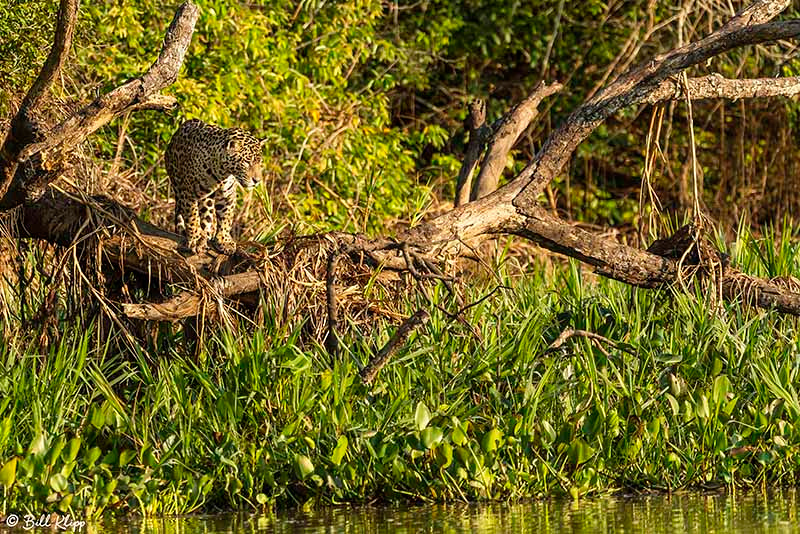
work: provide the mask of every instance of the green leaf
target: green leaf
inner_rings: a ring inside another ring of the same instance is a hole
[[[577,437],[570,445],[568,452],[569,459],[576,465],[579,465],[587,461],[594,453],[594,449],[583,440]]]
[[[678,415],[680,410],[678,402],[675,398],[675,397],[668,393],[666,393],[665,396],[667,399],[669,403],[674,416]]]
[[[106,420],[105,416],[100,406],[94,405],[91,410],[90,419],[91,425],[97,429],[102,429],[105,424]]]
[[[314,466],[311,460],[307,456],[299,454],[295,454],[294,461],[295,459],[295,467],[301,479],[305,479],[314,472]]]
[[[261,505],[265,505],[268,501],[268,497],[264,494],[259,492],[256,496],[256,501]]]
[[[675,364],[680,362],[683,360],[683,356],[679,354],[665,353],[661,353],[655,356],[654,355],[654,360],[662,363],[669,364]]]
[[[429,410],[427,406],[423,403],[419,402],[416,407],[415,414],[415,422],[417,429],[421,431],[425,429],[431,419],[431,415]]]
[[[715,378],[713,386],[713,401],[715,405],[720,406],[722,402],[724,402],[728,393],[730,389],[730,382],[726,375],[720,375]]]
[[[453,449],[450,444],[445,442],[440,445],[435,451],[437,463],[441,469],[445,469],[451,465],[453,458]]]
[[[79,451],[81,444],[81,438],[77,437],[70,440],[62,452],[62,461],[68,463],[74,461]]]
[[[33,439],[30,445],[28,452],[33,455],[40,456],[44,454],[47,450],[47,445],[46,440],[44,434],[40,433]]]
[[[454,444],[458,446],[462,446],[467,440],[467,436],[464,429],[462,427],[459,423],[454,429],[451,435],[451,439]]]
[[[87,467],[92,467],[101,455],[101,451],[99,447],[94,447],[86,452],[84,456],[84,460]]]
[[[119,460],[119,466],[122,467],[126,466],[130,461],[136,457],[136,452],[131,450],[124,450],[120,453]]]
[[[337,443],[331,455],[330,460],[334,465],[339,466],[347,450],[348,444],[348,440],[346,436],[343,435],[338,438]]]
[[[66,478],[62,474],[58,473],[50,477],[49,481],[49,485],[52,490],[62,494],[68,487],[68,482]]]
[[[503,437],[503,432],[496,428],[493,428],[484,434],[483,438],[481,442],[481,446],[484,452],[489,453],[496,451]]]
[[[421,432],[421,439],[423,444],[426,449],[430,449],[434,447],[440,443],[443,437],[443,433],[441,429],[437,427],[431,427],[427,428]]]
[[[73,498],[73,494],[70,493],[64,496],[59,503],[58,507],[60,511],[65,513],[69,512],[70,508]]]
[[[59,437],[54,444],[51,445],[47,453],[46,460],[47,465],[52,467],[55,463],[59,457],[66,444],[63,437]]]
[[[3,467],[0,471],[0,485],[8,489],[14,484],[16,475],[17,459],[16,457],[8,461]]]
[[[541,425],[543,432],[543,438],[546,437],[545,445],[551,444],[555,441],[556,437],[556,432],[553,426],[546,420],[542,420]]]

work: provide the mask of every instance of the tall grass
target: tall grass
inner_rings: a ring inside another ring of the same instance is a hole
[[[796,319],[731,304],[720,305],[698,287],[691,295],[676,289],[639,290],[588,274],[578,263],[555,262],[520,277],[499,269],[498,279],[470,289],[472,302],[490,293],[497,283],[507,285],[465,312],[466,326],[424,301],[408,296],[408,313],[424,305],[432,320],[414,335],[370,387],[362,385],[357,372],[394,331],[392,325],[380,324],[348,334],[336,359],[303,336],[302,325],[285,332],[269,319],[248,331],[218,333],[196,358],[186,351],[181,336],[162,332],[150,352],[119,337],[100,338],[95,325],[62,320],[60,341],[41,352],[40,332],[13,328],[0,347],[0,512],[63,510],[94,516],[106,510],[147,514],[371,501],[437,501],[539,497],[554,494],[587,495],[625,489],[679,490],[684,488],[796,483],[800,472],[800,399],[797,392],[800,344]],[[790,226],[757,239],[742,230],[728,252],[736,264],[755,275],[786,276],[798,270],[798,247]],[[567,328],[589,332],[606,339],[573,336],[550,348]],[[446,290],[430,291],[430,297],[444,308],[452,305]]]

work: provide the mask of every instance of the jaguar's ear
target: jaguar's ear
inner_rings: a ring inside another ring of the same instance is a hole
[[[243,147],[243,143],[241,139],[233,138],[228,141],[227,146],[228,151],[236,152],[240,151]]]

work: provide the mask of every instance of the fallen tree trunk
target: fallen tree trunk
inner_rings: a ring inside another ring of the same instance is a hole
[[[182,290],[158,301],[123,304],[123,309],[130,318],[172,321],[203,313],[205,303],[214,302],[220,309],[224,302],[268,288],[266,264],[279,262],[284,275],[303,261],[315,261],[323,271],[332,253],[349,257],[348,268],[362,266],[448,282],[440,267],[449,259],[471,252],[476,241],[501,235],[516,235],[553,252],[574,258],[594,267],[597,273],[637,287],[654,288],[697,275],[714,275],[725,299],[800,316],[800,294],[767,280],[752,278],[722,263],[699,239],[687,245],[679,255],[662,255],[624,245],[568,224],[537,204],[540,191],[559,173],[578,145],[609,116],[627,106],[678,99],[771,97],[795,95],[799,92],[797,79],[726,80],[718,76],[680,80],[675,77],[688,68],[733,48],[800,36],[800,21],[768,22],[788,6],[790,2],[761,0],[752,4],[706,38],[662,55],[622,76],[577,109],[546,141],[542,149],[514,180],[491,193],[400,233],[396,239],[370,238],[357,234],[333,233],[305,238],[300,246],[287,247],[285,242],[264,248],[256,255],[225,257],[212,252],[186,258],[179,253],[180,238],[169,231],[150,225],[111,199],[72,196],[47,185],[61,172],[72,148],[95,129],[123,112],[149,106],[170,107],[157,91],[173,81],[184,55],[198,11],[189,1],[182,5],[170,27],[161,56],[145,75],[101,97],[42,137],[1,155],[7,170],[20,158],[25,165],[43,154],[60,153],[58,166],[42,165],[50,156],[36,160],[36,180],[19,180],[17,171],[11,187],[0,202],[0,211],[19,206],[17,223],[10,230],[17,238],[35,238],[65,246],[78,245],[89,235],[102,235],[103,264],[120,272],[131,270],[150,279],[178,284]],[[491,185],[498,179],[510,150],[535,114],[536,105],[560,86],[540,86],[527,101],[505,116],[491,141],[478,112],[473,127],[476,143],[471,146],[461,179],[461,201],[467,188],[463,184],[476,165],[478,153],[489,143],[482,170]],[[696,261],[684,261],[692,246],[704,251]],[[308,283],[326,294],[325,276]]]

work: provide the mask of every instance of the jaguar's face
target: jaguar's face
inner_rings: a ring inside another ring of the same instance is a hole
[[[238,175],[237,179],[242,187],[248,190],[253,188],[261,182],[262,178],[262,160],[259,154],[252,162],[243,174]]]
[[[232,165],[232,173],[243,188],[247,189],[251,189],[260,183],[262,179],[262,171],[261,142],[250,134],[242,133],[242,135],[236,135],[230,139],[227,145],[228,158]]]

